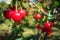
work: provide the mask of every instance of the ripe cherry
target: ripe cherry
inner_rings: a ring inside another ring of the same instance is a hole
[[[41,26],[39,24],[35,27],[39,30],[41,29]]]
[[[45,22],[44,26],[42,30],[45,30],[43,31],[47,32],[51,30],[51,26],[52,26],[50,22]]]
[[[22,17],[23,18],[25,18],[26,14],[26,10],[22,9],[23,10],[18,10]]]
[[[46,29],[44,27],[40,30],[43,32],[46,32]]]
[[[39,14],[35,14],[35,19],[37,20],[41,18],[42,16]]]
[[[4,16],[5,18],[10,19],[12,15],[13,11],[9,10],[5,10],[4,12]]]
[[[52,22],[46,22],[45,21],[44,26],[41,30],[43,31],[41,32],[48,32],[52,30],[51,26],[52,28],[52,25],[53,27]]]
[[[43,25],[46,27],[51,27],[51,23],[49,22],[47,22]]]
[[[51,31],[48,31],[47,33],[49,36],[52,32],[52,29]]]
[[[51,26],[54,26],[55,24],[55,22],[51,22]]]
[[[47,32],[47,37],[50,38],[51,38],[51,33],[53,32],[52,29],[51,30]]]
[[[48,35],[50,31],[51,32],[52,32],[52,28],[46,29],[44,26],[41,30],[43,31],[41,32],[47,32]]]
[[[13,15],[12,13],[12,19],[16,22],[20,22],[22,18],[21,14],[17,11],[14,11]]]

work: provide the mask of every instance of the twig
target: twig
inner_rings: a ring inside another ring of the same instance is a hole
[[[41,40],[41,30],[38,30],[38,35],[37,35],[35,40]]]
[[[38,40],[41,40],[41,30],[39,30],[39,35]]]
[[[47,33],[45,33],[45,35],[43,39],[44,40],[48,39],[47,38]]]
[[[35,4],[37,3],[35,3],[30,0],[29,1],[35,5],[38,9],[46,15],[48,16],[48,14],[46,14],[46,13],[41,7],[41,9]]]

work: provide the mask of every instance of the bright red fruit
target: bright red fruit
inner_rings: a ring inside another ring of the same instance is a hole
[[[39,30],[41,29],[41,26],[39,24],[35,27]]]
[[[37,20],[41,18],[41,15],[39,14],[35,14],[35,19]]]
[[[51,25],[52,27],[51,22],[46,22],[44,25],[43,30],[45,30],[47,32],[51,30]]]
[[[55,22],[51,22],[51,26],[54,26],[55,24]]]
[[[53,33],[52,28],[51,30],[47,32],[48,39],[49,37],[50,39],[51,35],[52,31]]]
[[[12,15],[13,11],[9,10],[5,10],[4,12],[4,16],[5,18],[10,19]]]
[[[42,32],[46,32],[46,29],[44,27],[40,30],[42,30]]]
[[[22,18],[21,14],[17,11],[14,11],[13,15],[12,13],[12,19],[16,22],[20,22]]]
[[[26,14],[26,10],[22,9],[23,10],[18,10],[22,17],[23,18],[25,18]]]
[[[46,22],[45,21],[44,26],[41,30],[43,31],[41,32],[47,32],[52,31],[52,28],[51,27],[53,26],[52,22]]]
[[[47,34],[49,35],[53,32],[51,31],[47,32]]]
[[[51,23],[49,22],[47,22],[43,25],[46,27],[51,27]]]
[[[52,28],[46,29],[44,26],[41,30],[43,31],[41,32],[47,32],[48,36],[50,33],[51,31],[52,33]]]
[[[43,25],[46,27],[51,27],[55,25],[55,23],[53,22],[47,22]]]

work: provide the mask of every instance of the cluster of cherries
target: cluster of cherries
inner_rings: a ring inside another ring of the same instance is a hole
[[[51,27],[55,25],[55,23],[53,22],[45,22],[44,25],[44,27],[40,27],[42,26],[39,24],[35,27],[39,30],[40,30],[40,28],[43,33],[46,32],[48,36],[53,32]],[[38,20],[42,18],[43,17],[39,14],[35,14],[35,19]]]
[[[11,19],[15,22],[20,22],[24,17],[25,19],[26,14],[26,10],[24,9],[16,10],[15,7],[10,7],[10,9],[9,10],[5,10],[4,13],[4,17],[8,19]]]
[[[9,7],[9,10],[5,10],[4,13],[4,17],[7,19],[11,19],[16,22],[18,22],[22,20],[24,17],[25,19],[26,14],[26,10],[25,9],[21,9],[16,11],[15,7]],[[35,19],[38,20],[42,17],[40,14],[35,14]]]
[[[42,26],[38,24],[37,26],[36,26],[38,30],[42,29],[41,30],[43,33],[46,32],[49,38],[50,36],[49,35],[53,32],[51,27],[54,26],[55,23],[53,22],[45,22],[44,25],[44,27],[40,27]]]
[[[16,10],[15,7],[10,7],[10,9],[9,10],[5,10],[4,13],[4,17],[8,19],[11,19],[15,22],[20,22],[24,17],[25,19],[26,14],[26,10],[24,9]],[[39,24],[35,27],[38,27],[36,28],[40,30],[41,28],[42,32],[46,32],[49,36],[52,32],[52,28],[50,27],[54,26],[54,22],[46,22],[45,21],[44,26],[42,29],[41,26]],[[35,14],[35,19],[38,20],[42,17],[40,14]]]

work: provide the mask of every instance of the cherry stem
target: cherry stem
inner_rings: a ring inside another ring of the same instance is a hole
[[[47,24],[49,21],[47,16],[47,18]]]
[[[21,0],[20,5],[21,3],[20,7],[22,11],[22,0]]]
[[[47,24],[49,22],[47,19]]]
[[[47,38],[47,33],[43,33],[45,34],[43,40],[46,40]]]
[[[17,11],[17,0],[16,1],[16,13]]]
[[[19,3],[20,7],[18,8],[22,8],[21,7],[20,1]]]
[[[11,5],[12,8],[12,0],[10,5]]]
[[[41,9],[35,4],[37,3],[35,3],[30,0],[28,0],[32,3],[41,11],[46,15],[48,16],[48,14],[46,14],[46,13],[43,9],[42,7]]]
[[[41,40],[41,30],[38,30],[38,36],[39,34],[38,39],[39,40]]]

